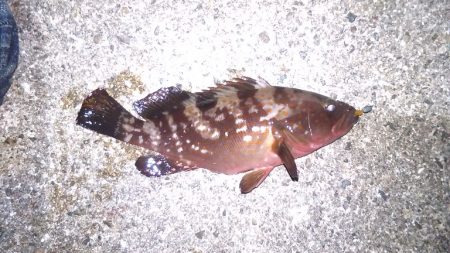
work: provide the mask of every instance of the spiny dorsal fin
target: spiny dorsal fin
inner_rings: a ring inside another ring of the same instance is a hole
[[[165,87],[160,89],[155,92],[150,94],[144,98],[133,103],[133,106],[135,110],[141,117],[149,119],[150,118],[159,116],[165,111],[170,111],[177,108],[182,102],[190,98],[192,95],[191,93],[184,91],[177,87],[174,86],[170,87]]]
[[[273,167],[268,167],[266,168],[261,168],[253,170],[244,175],[244,176],[241,180],[240,185],[240,189],[243,194],[251,192],[251,191],[259,186],[265,179],[273,169]]]
[[[236,95],[241,99],[253,96],[259,88],[271,87],[264,79],[260,78],[258,80],[248,77],[243,76],[241,77],[237,77],[230,80],[225,81],[218,83],[216,81],[216,87],[212,87],[207,90],[195,93],[195,99],[197,107],[201,109],[208,109],[214,107],[217,101],[217,97],[225,96]]]
[[[244,76],[240,76],[242,77],[237,77],[230,79],[232,80],[228,80],[221,82],[217,82],[216,84],[218,87],[223,86],[231,86],[235,87],[244,86],[249,87],[247,86],[252,86],[255,88],[263,88],[272,86],[267,82],[267,81],[260,77],[257,78],[259,79],[254,79],[250,77]]]

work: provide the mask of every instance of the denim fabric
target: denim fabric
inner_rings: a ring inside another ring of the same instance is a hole
[[[0,106],[3,102],[3,99],[11,84],[10,79],[14,72],[17,66],[19,53],[19,47],[17,27],[13,16],[12,15],[9,7],[5,0],[0,0]]]

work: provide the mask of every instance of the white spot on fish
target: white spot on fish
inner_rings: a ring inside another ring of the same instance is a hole
[[[236,133],[243,132],[247,131],[247,125],[243,125],[242,127],[236,129]]]
[[[140,144],[144,143],[143,142],[143,136],[140,135],[138,138],[139,145]]]
[[[124,123],[133,124],[135,123],[135,118],[131,117],[124,117],[124,115],[122,115],[123,119],[123,121]]]
[[[177,150],[178,153],[182,152],[183,150],[182,146],[181,148],[180,146]]]
[[[124,141],[127,142],[128,142],[132,139],[133,135],[134,134],[127,133],[125,136]]]
[[[246,142],[250,142],[252,140],[252,136],[248,135],[246,135],[243,137],[243,141]]]
[[[219,130],[218,129],[211,127],[210,122],[207,120],[203,119],[202,112],[194,105],[196,104],[187,104],[185,109],[184,112],[185,116],[192,122],[191,126],[195,129],[196,132],[206,139],[213,139],[213,140],[217,138],[217,133],[214,132]]]
[[[278,104],[275,104],[271,105],[264,105],[263,108],[267,113],[267,115],[260,118],[260,121],[266,121],[275,118],[280,112],[281,111],[285,109],[285,105]]]
[[[216,129],[215,129],[211,136],[211,140],[212,139],[214,140],[219,139],[220,135],[220,132]]]
[[[215,117],[216,122],[217,121],[223,121],[225,119],[225,115],[222,113],[218,115]]]
[[[181,144],[180,140],[179,142],[178,140],[175,144],[176,146],[180,146]]]
[[[200,152],[203,154],[209,153],[208,152],[208,150],[204,149],[203,148]]]
[[[176,132],[177,128],[177,124],[175,123],[172,115],[171,114],[167,114],[166,117],[168,124],[172,132]]]
[[[197,130],[202,131],[204,131],[208,128],[204,125],[199,125],[197,128]]]
[[[245,123],[245,120],[241,118],[237,118],[235,121],[235,124],[240,125],[238,124]]]
[[[259,112],[256,106],[252,105],[254,106],[251,106],[248,112],[251,113],[258,113]]]
[[[131,132],[135,130],[136,129],[132,126],[128,124],[122,124],[122,128],[127,132]]]
[[[189,144],[192,142],[188,139],[186,139],[186,143]]]
[[[144,123],[142,129],[144,133],[148,134],[151,140],[160,140],[161,138],[159,129],[158,129],[152,121],[147,121],[145,122]]]

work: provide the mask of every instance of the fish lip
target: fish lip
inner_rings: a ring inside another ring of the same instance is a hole
[[[353,126],[358,122],[359,118],[359,117],[355,115],[354,111],[356,110],[354,108],[343,115],[346,115],[342,117],[333,125],[332,129],[332,133],[336,135],[336,136],[343,135],[350,131]]]

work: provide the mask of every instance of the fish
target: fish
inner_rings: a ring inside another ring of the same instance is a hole
[[[156,177],[202,168],[214,172],[228,175],[246,173],[242,178],[239,185],[241,193],[249,193],[260,185],[275,167],[283,164],[292,181],[298,181],[299,177],[295,159],[305,156],[333,142],[349,132],[363,114],[364,110],[358,110],[346,103],[312,92],[294,88],[273,86],[263,79],[242,76],[218,83],[213,87],[196,93],[183,90],[178,86],[164,87],[133,103],[133,108],[139,117],[135,117],[107,93],[105,89],[96,89],[84,100],[77,116],[76,123],[85,128],[130,144],[145,148],[153,152],[141,156],[136,160],[135,165],[142,175]]]

